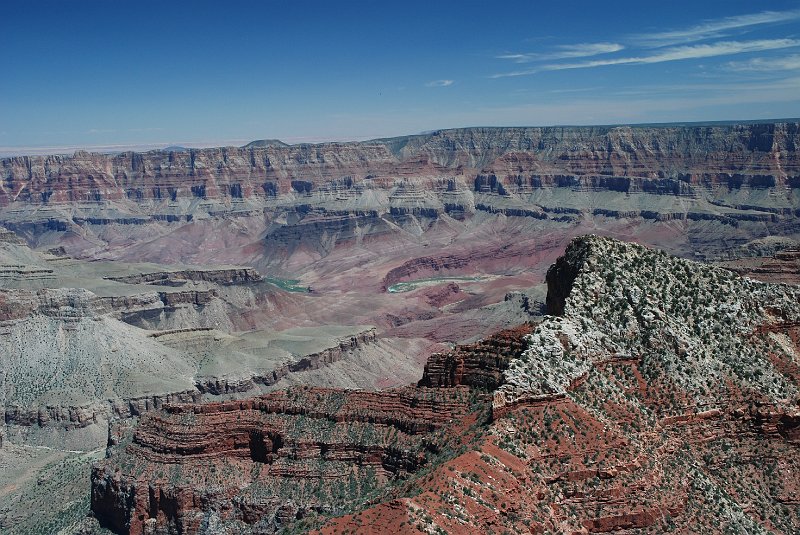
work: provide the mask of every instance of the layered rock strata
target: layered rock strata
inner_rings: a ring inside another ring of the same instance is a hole
[[[125,276],[109,277],[107,279],[128,284],[150,284],[172,286],[179,286],[189,282],[209,282],[227,285],[261,281],[263,277],[253,268],[222,268],[220,269],[200,269],[151,272]]]
[[[637,192],[691,196],[698,189],[721,185],[729,189],[774,187],[782,183],[793,188],[798,185],[796,152],[800,133],[797,123],[770,123],[748,125],[647,127],[476,128],[437,131],[430,134],[364,142],[290,146],[280,145],[193,149],[183,152],[157,151],[106,155],[78,152],[71,156],[27,156],[2,159],[2,204],[23,201],[39,204],[88,201],[177,201],[182,198],[227,198],[272,197],[290,193],[303,196],[320,189],[335,196],[364,184],[364,180],[380,183],[390,175],[404,177],[441,172],[445,177],[432,183],[444,193],[458,195],[460,181],[449,179],[443,170],[479,169],[466,184],[475,192],[505,195],[547,187],[564,187],[632,193]],[[401,198],[411,198],[420,193],[406,186]]]
[[[722,265],[740,274],[767,282],[778,282],[796,284],[800,283],[800,250],[794,247],[790,247],[777,252],[770,256],[765,257],[745,258],[735,261],[723,262]]]
[[[503,383],[503,374],[512,360],[519,358],[527,348],[527,342],[525,338],[533,329],[532,324],[524,324],[518,327],[504,330],[474,344],[461,345],[448,353],[435,353],[428,359],[419,386],[430,387],[452,387],[460,385],[483,388],[492,391]]]
[[[168,405],[161,411],[144,415],[132,435],[113,436],[112,457],[93,468],[92,509],[102,524],[124,533],[164,532],[193,533],[206,529],[210,520],[268,532],[284,527],[297,519],[319,511],[334,512],[359,494],[364,495],[391,480],[418,469],[437,445],[433,432],[467,411],[467,391],[408,388],[379,393],[353,392],[312,388],[295,388],[248,400],[198,405]]]
[[[326,256],[338,242],[358,242],[366,236],[394,235],[400,229],[416,233],[435,222],[500,216],[532,221],[538,228],[557,228],[591,218],[668,222],[681,221],[690,226],[714,225],[737,243],[769,234],[782,235],[797,232],[799,172],[797,122],[737,125],[633,127],[477,128],[435,131],[429,134],[363,142],[294,145],[253,143],[248,146],[108,155],[78,152],[71,156],[14,157],[0,160],[0,222],[34,241],[60,235],[91,237],[116,248],[109,226],[122,225],[151,229],[129,233],[166,237],[174,228],[208,225],[208,218],[256,219],[260,228],[255,233],[273,258],[303,250]],[[71,248],[81,248],[80,240],[71,240]],[[703,243],[701,236],[688,236]]]

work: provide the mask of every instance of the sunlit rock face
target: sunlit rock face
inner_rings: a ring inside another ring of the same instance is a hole
[[[531,222],[535,228],[551,229],[577,224],[585,219],[622,220],[656,223],[681,222],[686,240],[701,249],[709,249],[719,236],[729,239],[728,246],[766,235],[796,233],[795,212],[799,207],[795,188],[800,187],[799,135],[797,122],[746,125],[650,127],[481,128],[443,130],[429,134],[364,142],[290,146],[275,142],[253,143],[248,146],[108,155],[78,152],[71,156],[14,157],[0,160],[0,222],[34,242],[66,236],[67,249],[97,251],[98,243],[113,256],[124,255],[117,233],[126,234],[125,244],[163,236],[166,244],[176,227],[214,227],[219,217],[241,221],[236,234],[214,242],[219,254],[253,255],[256,247],[264,263],[285,262],[294,255],[326,256],[338,243],[390,236],[402,231],[423,234],[438,220],[467,224],[471,219],[504,216]],[[152,260],[170,260],[170,251],[137,250]],[[203,252],[180,250],[201,259]]]

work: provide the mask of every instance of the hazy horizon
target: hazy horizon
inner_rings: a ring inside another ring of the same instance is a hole
[[[242,147],[252,142],[268,140],[278,141],[290,145],[361,142],[398,137],[421,135],[437,131],[489,128],[580,128],[603,127],[664,127],[684,125],[698,125],[751,124],[755,123],[794,122],[800,121],[798,117],[781,117],[779,118],[747,119],[728,119],[709,121],[679,121],[667,123],[565,124],[535,125],[475,125],[446,127],[420,132],[411,132],[388,136],[374,136],[354,139],[344,138],[268,138],[221,140],[217,142],[188,141],[184,142],[156,142],[139,144],[97,145],[26,147],[0,147],[0,158],[23,156],[70,155],[78,151],[112,154],[123,152],[143,152],[166,149],[172,147],[195,149],[226,147]]]

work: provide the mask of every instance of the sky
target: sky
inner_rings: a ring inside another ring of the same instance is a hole
[[[670,2],[632,1],[403,1],[172,1],[4,0],[0,18],[0,155],[71,151],[77,148],[96,150],[144,149],[172,145],[195,146],[240,145],[252,140],[277,138],[289,143],[368,139],[465,126],[539,126],[800,118],[800,1],[674,0]]]

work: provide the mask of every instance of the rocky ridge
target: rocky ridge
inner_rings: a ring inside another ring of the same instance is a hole
[[[798,431],[800,408],[798,396],[798,290],[795,286],[762,283],[716,268],[672,257],[631,244],[592,236],[575,239],[548,273],[548,303],[551,313],[527,336],[528,349],[506,367],[503,384],[493,392],[492,419],[485,437],[423,479],[423,491],[373,506],[353,515],[330,521],[321,531],[329,534],[343,529],[368,534],[370,524],[394,531],[407,524],[419,531],[477,533],[504,528],[513,532],[621,532],[625,533],[704,532],[791,533],[800,526],[797,509]]]
[[[172,270],[166,271],[142,273],[127,276],[107,277],[111,280],[128,284],[151,284],[171,286],[180,286],[188,282],[210,282],[227,285],[234,284],[241,284],[261,281],[263,277],[253,268],[220,268],[214,269]]]
[[[594,236],[575,239],[548,273],[548,316],[539,324],[502,333],[494,339],[431,357],[420,385],[403,391],[441,399],[473,392],[473,410],[490,416],[444,422],[425,442],[440,445],[427,453],[428,462],[401,472],[367,475],[334,510],[302,509],[315,498],[286,497],[270,502],[271,512],[290,502],[298,527],[320,525],[321,532],[417,529],[426,532],[485,533],[488,529],[518,532],[792,532],[798,529],[800,410],[798,391],[800,352],[800,290],[793,286],[757,282],[723,269],[672,257],[643,247]],[[133,487],[154,496],[176,496],[177,481],[196,481],[214,472],[203,456],[204,447],[184,440],[219,428],[201,423],[204,406],[176,404],[113,440],[108,458],[94,469],[95,513],[124,532],[143,533],[145,528],[190,533],[235,526],[238,531],[269,534],[293,520],[270,512],[248,518],[237,495],[256,481],[248,476],[212,499],[206,490],[204,500],[173,500],[169,514],[126,499]],[[250,421],[251,404],[225,405],[226,422]],[[302,398],[313,413],[328,395],[359,397],[359,393],[328,391],[320,398]],[[158,472],[179,463],[181,475],[168,484]],[[389,479],[381,496],[359,488]],[[238,475],[250,472],[253,461],[242,438],[246,466],[235,470]],[[313,454],[324,472],[328,462],[324,447]],[[396,417],[407,418],[416,410],[411,402]],[[236,444],[233,435],[223,435],[214,444]],[[276,485],[286,472],[264,479]],[[383,394],[391,405],[398,392]],[[355,508],[355,513],[324,520]]]
[[[747,343],[740,341],[767,323],[784,322],[788,329],[796,312],[797,292],[793,287],[764,284],[726,271],[655,253],[641,256],[637,246],[592,237],[576,241],[548,272],[548,311],[560,317],[545,320],[533,333],[535,348],[513,363],[500,390],[510,395],[517,386],[528,395],[563,393],[568,385],[583,376],[595,359],[607,359],[609,354],[623,360],[640,360],[646,356],[653,366],[653,373],[662,374],[696,396],[694,403],[704,404],[717,393],[701,393],[716,386],[709,382],[700,385],[693,383],[699,378],[735,376],[734,384],[745,384],[768,399],[797,400],[797,385],[776,370],[764,356],[776,351],[771,340],[749,339]],[[541,383],[541,369],[557,369],[565,375]],[[598,326],[592,333],[583,327],[590,321]],[[526,376],[526,370],[535,370],[535,383]],[[558,363],[559,367],[547,366],[543,358]],[[782,351],[792,356],[791,348],[781,347]]]
[[[259,385],[271,386],[292,373],[318,369],[345,358],[355,350],[376,342],[377,338],[376,329],[370,329],[337,341],[337,345],[306,355],[294,362],[284,364],[272,370],[266,375],[256,373],[244,378],[235,379],[222,377],[198,378],[196,384],[199,391],[205,394],[220,395],[247,392],[257,389]]]

